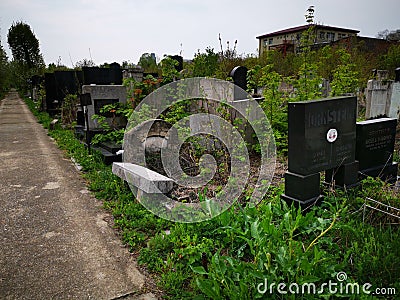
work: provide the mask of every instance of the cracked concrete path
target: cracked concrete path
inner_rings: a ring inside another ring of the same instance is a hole
[[[0,102],[0,299],[156,299],[152,294],[143,294],[147,278],[137,269],[135,260],[123,246],[112,228],[108,224],[106,219],[110,217],[101,207],[101,202],[95,199],[87,190],[84,182],[70,160],[63,157],[62,153],[47,135],[45,130],[38,123],[25,104],[15,91],[9,93],[5,99]]]

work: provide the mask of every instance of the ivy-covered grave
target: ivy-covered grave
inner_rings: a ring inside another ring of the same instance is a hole
[[[87,95],[91,100],[87,103],[81,103],[90,105],[84,105],[86,112],[84,131],[86,139],[85,139],[87,146],[100,151],[104,157],[105,161],[108,163],[115,161],[121,161],[121,154],[118,153],[122,148],[121,142],[124,130],[127,123],[127,118],[131,110],[127,106],[126,86],[120,85],[82,85],[82,95]]]

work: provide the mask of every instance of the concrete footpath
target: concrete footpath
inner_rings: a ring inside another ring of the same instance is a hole
[[[101,208],[102,203],[94,198],[88,191],[83,180],[71,161],[64,156],[34,117],[16,92],[10,92],[5,99],[0,102],[0,299],[157,299],[149,292],[148,284],[151,280],[145,277],[137,268],[135,261],[109,224],[110,215]]]

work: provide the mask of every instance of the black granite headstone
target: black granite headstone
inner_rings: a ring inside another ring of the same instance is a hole
[[[120,64],[116,63],[118,62],[114,62],[112,63],[108,66],[112,69],[120,69],[121,68]]]
[[[31,82],[32,86],[37,86],[41,84],[44,78],[42,76],[38,75],[35,75],[31,77]]]
[[[288,144],[288,167],[289,171],[304,175],[307,175],[336,167],[348,163],[354,162],[355,158],[356,120],[357,102],[356,97],[340,97],[329,99],[289,103],[288,117],[289,121]]]
[[[81,71],[55,71],[54,73],[57,91],[57,98],[61,103],[67,94],[78,94],[82,81],[82,76]]]
[[[97,84],[98,85],[111,85],[109,84],[122,85],[122,71],[119,66],[115,65],[109,68],[91,67],[82,67],[83,77],[83,85]]]
[[[305,207],[321,199],[320,190],[320,171],[329,170],[334,179],[344,185],[348,185],[357,182],[358,164],[355,160],[356,136],[356,121],[357,101],[356,97],[339,97],[328,99],[288,103],[288,171],[285,175],[285,194],[281,197],[289,203],[294,202]]]
[[[92,105],[92,103],[91,94],[89,93],[85,93],[80,95],[80,104],[81,106],[85,106]]]
[[[62,102],[66,95],[71,94],[78,94],[82,81],[82,74],[80,71],[76,71],[56,71],[53,73],[45,73],[45,79],[46,101],[46,108],[49,113],[53,112],[61,108]]]
[[[77,125],[84,126],[85,124],[85,120],[84,111],[80,110],[78,110],[77,113]]]
[[[45,81],[46,101],[46,110],[48,111],[56,108],[57,104],[56,106],[55,100],[59,100],[57,98],[57,88],[54,73],[45,73]]]
[[[183,70],[183,57],[179,55],[174,55],[172,56],[168,56],[172,59],[178,62],[178,63],[175,67],[175,69],[179,72]]]
[[[246,67],[240,66],[236,66],[238,67],[233,68],[229,75],[233,79],[233,83],[238,86],[244,90],[247,90],[247,73],[248,69]]]
[[[400,67],[399,67],[395,69],[395,82],[400,82]]]
[[[380,118],[361,122],[357,122],[357,133],[356,154],[356,158],[359,162],[360,166],[360,172],[363,177],[368,176],[379,177],[390,182],[396,181],[397,177],[397,162],[393,162],[393,156],[396,133],[397,119],[393,118]]]

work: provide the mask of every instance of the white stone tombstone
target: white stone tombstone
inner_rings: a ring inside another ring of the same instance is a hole
[[[390,104],[390,99],[391,89],[393,82],[392,80],[379,80],[373,79],[368,81],[367,85],[366,98],[366,119],[373,118],[382,115],[388,115]]]
[[[35,87],[33,87],[32,92],[32,100],[36,102],[37,100],[38,102],[38,89],[35,85]]]
[[[400,82],[394,82],[392,85],[391,97],[390,98],[390,104],[388,116],[390,118],[394,118],[399,119],[400,117]]]

